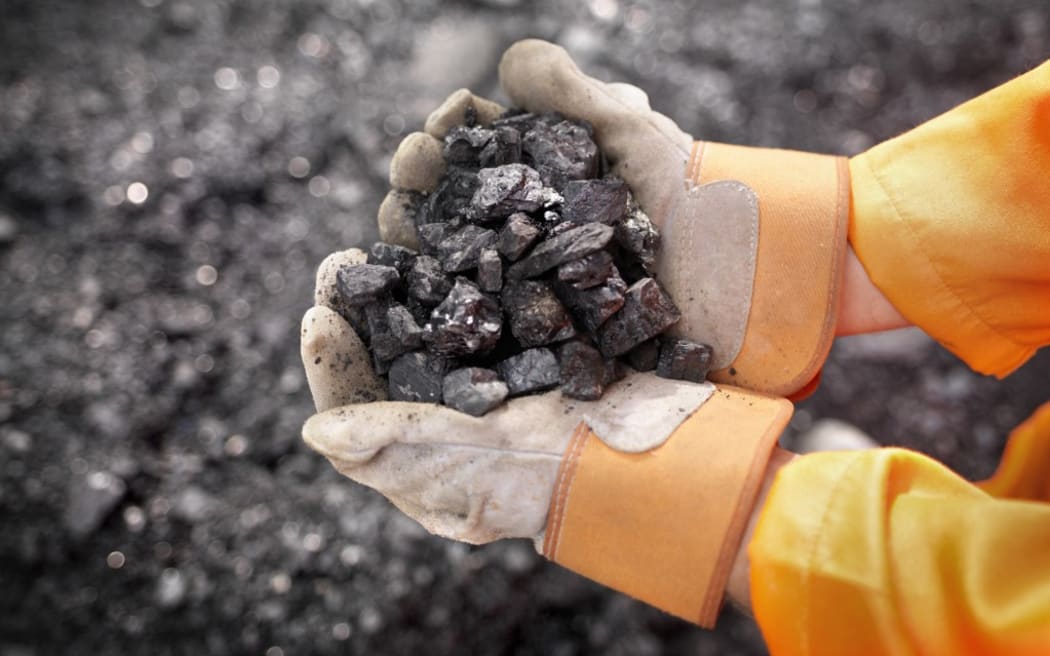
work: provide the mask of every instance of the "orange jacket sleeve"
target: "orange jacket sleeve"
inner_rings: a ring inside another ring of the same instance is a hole
[[[1015,431],[996,477],[979,485],[970,484],[926,456],[898,449],[804,455],[781,470],[763,508],[749,549],[753,611],[774,656],[812,654],[1050,654],[1050,403]],[[852,160],[851,242],[873,281],[901,312],[978,371],[1004,376],[1050,341],[1050,65],[1046,64]]]

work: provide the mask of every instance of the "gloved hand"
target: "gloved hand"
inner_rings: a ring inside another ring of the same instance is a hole
[[[848,169],[844,158],[780,150],[747,148],[694,140],[667,117],[650,109],[645,92],[627,84],[605,84],[582,74],[562,48],[539,40],[525,40],[509,48],[500,64],[501,83],[515,106],[537,112],[553,111],[592,123],[598,144],[663,235],[656,272],[680,308],[683,316],[670,333],[712,345],[714,353],[712,379],[768,393],[787,395],[804,393],[818,375],[834,336],[844,267],[849,201]],[[406,190],[430,192],[444,171],[440,140],[451,125],[461,121],[466,107],[473,106],[482,125],[498,115],[503,108],[461,89],[426,122],[425,132],[407,136],[390,166],[393,190],[380,210],[380,229],[384,239],[414,245],[414,227],[404,211]]]

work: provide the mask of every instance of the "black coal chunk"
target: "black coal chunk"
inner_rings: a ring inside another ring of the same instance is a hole
[[[494,135],[493,131],[479,126],[475,127],[455,126],[450,129],[444,140],[443,157],[450,165],[477,166],[480,154],[485,146],[491,141]]]
[[[444,301],[434,309],[429,322],[424,329],[423,339],[431,353],[445,356],[470,354],[488,351],[494,347],[499,340],[502,326],[499,306],[493,298],[482,293],[476,284],[464,278],[457,278],[454,287]]]
[[[510,215],[499,234],[498,249],[502,255],[512,261],[518,260],[524,253],[539,237],[541,233],[541,229],[529,219],[527,215],[521,212]]]
[[[469,216],[472,220],[485,221],[505,217],[515,212],[532,212],[561,200],[560,196],[553,190],[543,184],[538,173],[528,165],[515,163],[478,170],[477,177],[479,185],[471,201]]]
[[[402,277],[407,273],[418,253],[411,249],[399,245],[382,242],[375,242],[370,249],[368,256],[368,263],[394,267]]]
[[[587,330],[594,332],[622,308],[624,304],[627,285],[618,274],[611,275],[600,285],[580,290],[572,285],[558,281],[553,286],[559,298],[570,310],[572,314]]]
[[[469,209],[479,183],[475,169],[453,166],[448,169],[445,177],[440,181],[437,187],[427,198],[426,202],[417,213],[416,224],[420,225],[448,221],[465,215]]]
[[[351,306],[363,305],[377,301],[398,285],[400,281],[398,271],[394,267],[374,264],[359,264],[342,267],[337,274],[337,289],[346,303]]]
[[[453,273],[465,271],[476,267],[481,251],[494,245],[498,237],[495,231],[482,228],[475,225],[466,225],[461,229],[449,235],[438,246],[438,258],[446,272]]]
[[[640,344],[628,352],[625,356],[628,364],[634,369],[639,372],[644,372],[656,370],[660,354],[660,344],[658,339],[650,339]]]
[[[507,272],[508,279],[515,280],[535,277],[554,267],[566,262],[575,260],[605,248],[613,238],[614,228],[598,223],[589,223],[565,232],[538,244],[528,256],[512,265]]]
[[[561,212],[564,219],[580,224],[595,221],[615,226],[623,220],[628,211],[629,191],[625,182],[617,177],[594,180],[579,180],[568,182],[562,192],[564,199]]]
[[[581,341],[571,341],[561,346],[558,351],[560,388],[562,394],[571,398],[582,400],[597,400],[603,395],[608,375],[606,361],[597,349]]]
[[[479,155],[480,166],[488,168],[514,163],[520,163],[522,159],[521,134],[517,129],[507,126],[503,126],[494,128],[492,139],[484,146]]]
[[[660,236],[659,232],[648,216],[637,205],[632,205],[626,216],[616,226],[616,242],[626,251],[634,255],[647,269],[653,266],[660,241]]]
[[[509,394],[508,386],[501,380],[496,372],[490,369],[474,367],[468,367],[455,370],[445,376],[443,383],[443,399],[445,405],[474,416],[480,416],[499,405]]]
[[[508,317],[508,322],[513,335],[523,347],[539,346],[569,339],[576,334],[571,317],[552,290],[541,281],[517,281],[507,283],[502,292],[503,308]]]
[[[451,291],[453,284],[437,259],[426,255],[422,255],[416,258],[406,276],[408,297],[415,299],[424,305],[431,307],[440,303]]]
[[[659,361],[655,371],[657,375],[666,378],[696,382],[702,382],[706,377],[710,369],[712,357],[712,350],[710,346],[682,339],[666,339],[660,350]]]
[[[478,261],[477,282],[482,290],[488,292],[499,292],[502,286],[502,264],[498,252],[492,248],[481,250]]]
[[[636,282],[627,289],[623,307],[603,324],[597,335],[600,349],[607,358],[622,355],[644,341],[654,337],[679,320],[680,312],[669,296],[653,278],[645,278]]]
[[[442,398],[444,376],[451,367],[451,362],[444,358],[430,354],[424,351],[414,351],[398,357],[390,366],[388,374],[388,384],[389,396],[390,400],[432,403],[439,403]]]
[[[505,381],[511,396],[549,389],[559,384],[560,371],[557,359],[552,351],[546,348],[533,348],[501,361],[497,367],[501,378]]]
[[[561,189],[568,181],[593,178],[598,174],[599,160],[599,153],[589,128],[566,121],[562,121],[552,125],[546,122],[539,122],[522,135],[522,149],[527,161],[531,162],[545,182],[556,189]]]
[[[370,347],[377,360],[388,362],[402,354],[422,347],[422,330],[416,322],[412,314],[405,306],[390,301],[380,301],[366,306],[365,311],[371,336]]]
[[[615,268],[612,256],[606,251],[598,251],[582,258],[561,264],[558,269],[558,279],[563,282],[571,284],[575,289],[586,289],[601,284],[615,273]]]
[[[439,244],[456,230],[455,226],[443,222],[441,223],[431,223],[417,226],[417,234],[421,250],[424,254],[433,256],[437,254]]]

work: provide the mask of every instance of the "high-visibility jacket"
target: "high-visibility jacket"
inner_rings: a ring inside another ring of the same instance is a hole
[[[1050,654],[1050,406],[1046,404],[1014,432],[996,475],[983,483],[969,483],[932,459],[908,450],[889,448],[858,452],[813,454],[800,457],[781,470],[763,508],[749,550],[753,609],[772,655],[963,654]],[[1050,341],[1050,62],[850,160],[852,199],[849,240],[871,278],[900,312],[979,372],[1004,377]]]

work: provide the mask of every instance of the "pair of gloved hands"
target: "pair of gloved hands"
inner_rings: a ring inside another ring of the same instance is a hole
[[[583,75],[561,48],[532,39],[511,46],[500,63],[500,80],[513,105],[534,112],[553,111],[591,123],[598,146],[663,234],[656,273],[683,313],[672,333],[714,346],[713,379],[755,391],[663,379],[647,373],[631,373],[596,402],[577,402],[556,392],[515,399],[479,419],[442,406],[389,401],[363,344],[342,316],[335,285],[338,268],[366,259],[357,249],[333,253],[318,269],[314,306],[302,320],[302,355],[317,412],[304,426],[303,438],[343,474],[377,490],[434,534],[478,544],[506,537],[530,537],[545,556],[700,624],[711,624],[725,587],[729,564],[739,544],[769,456],[790,413],[790,404],[765,397],[798,393],[815,379],[835,333],[841,285],[846,278],[848,187],[842,159],[798,153],[745,149],[695,141],[665,116],[652,110],[645,92],[627,84],[605,84]],[[391,191],[378,212],[382,239],[415,247],[415,228],[402,200],[405,192],[431,192],[444,172],[441,138],[472,109],[484,125],[504,111],[501,106],[460,89],[427,119],[424,132],[406,136],[391,163]]]

